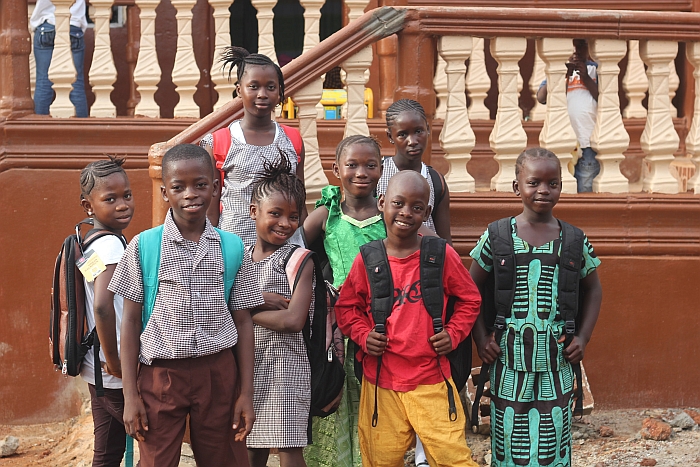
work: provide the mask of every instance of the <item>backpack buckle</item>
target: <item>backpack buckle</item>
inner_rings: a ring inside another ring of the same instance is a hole
[[[379,333],[380,334],[386,334],[385,324],[375,324],[375,332]]]
[[[571,335],[575,334],[576,325],[574,320],[566,320],[565,325],[565,330],[566,334]]]
[[[496,315],[494,323],[494,327],[499,330],[503,330],[505,329],[506,321],[505,316],[500,315]]]
[[[443,331],[443,326],[442,319],[440,318],[433,318],[432,322],[435,335]]]

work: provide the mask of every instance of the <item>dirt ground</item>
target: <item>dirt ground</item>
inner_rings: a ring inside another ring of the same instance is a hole
[[[655,441],[643,439],[640,434],[643,420],[648,417],[671,420],[681,409],[649,409],[645,410],[597,410],[574,425],[574,467],[617,467],[638,465],[668,467],[700,465],[700,429],[697,424],[686,429],[674,428],[668,441]],[[92,451],[92,421],[88,404],[84,404],[82,415],[64,422],[22,426],[0,425],[0,441],[10,434],[20,439],[20,445],[16,454],[0,459],[0,467],[86,467],[91,465]],[[490,439],[486,436],[468,433],[467,437],[468,443],[472,449],[474,458],[481,465],[486,465],[490,455]],[[195,466],[191,452],[184,449],[180,467]],[[275,467],[279,465],[277,457],[272,455],[268,466]],[[601,426],[610,428],[605,437],[601,436]],[[412,452],[407,457],[407,465],[412,467]]]

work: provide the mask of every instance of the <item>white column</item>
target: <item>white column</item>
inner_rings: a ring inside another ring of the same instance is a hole
[[[678,181],[673,177],[670,171],[670,164],[674,159],[674,152],[678,149],[680,139],[674,127],[670,112],[669,85],[669,63],[677,55],[678,43],[669,41],[649,41],[640,41],[640,56],[647,66],[647,75],[649,82],[648,112],[645,128],[640,140],[641,147],[646,154],[645,161],[648,172],[644,173],[643,189],[650,192],[671,193],[678,193],[679,189]]]
[[[563,193],[577,193],[577,181],[568,170],[568,165],[572,159],[572,151],[576,148],[577,140],[569,119],[566,91],[567,81],[566,74],[567,70],[565,64],[571,53],[571,40],[558,38],[540,38],[536,44],[537,52],[543,63],[547,81],[547,104],[541,109],[545,111],[543,127],[539,137],[540,145],[556,154],[562,165]]]
[[[53,89],[56,95],[55,99],[50,108],[50,114],[55,117],[72,117],[75,113],[75,109],[69,98],[69,94],[72,89],[72,84],[76,78],[76,70],[72,57],[70,37],[70,8],[75,0],[54,0],[55,12],[55,37],[54,48],[51,63],[48,71],[49,79],[53,84]]]
[[[320,20],[321,14],[320,10],[324,4],[326,0],[300,0],[301,7],[304,7],[304,38],[303,53],[307,52],[320,42]]]
[[[228,70],[224,73],[220,59],[224,48],[231,45],[230,34],[230,15],[229,8],[231,4],[231,0],[209,0],[209,3],[213,9],[214,24],[215,32],[214,38],[215,42],[214,51],[214,58],[211,71],[211,77],[218,95],[218,98],[212,109],[216,111],[232,99],[235,83],[237,80],[235,67],[231,72],[230,81]]]
[[[484,38],[473,38],[473,47],[466,78],[466,86],[471,100],[471,104],[468,109],[469,119],[474,120],[480,119],[485,120],[490,119],[490,112],[484,103],[487,93],[491,86],[491,82],[485,67],[485,51]]]
[[[305,151],[304,172],[307,197],[307,205],[312,209],[316,200],[320,199],[321,189],[329,183],[322,166],[320,157],[317,130],[317,115],[316,106],[322,97],[323,85],[322,79],[317,79],[294,94],[292,98],[298,109],[299,128],[304,142]]]
[[[645,71],[644,64],[639,55],[639,41],[631,39],[628,43],[628,62],[626,72],[622,83],[628,100],[628,104],[623,113],[625,118],[646,118],[647,112],[642,103],[648,89],[648,82]]]
[[[530,90],[535,102],[534,106],[531,110],[529,115],[530,121],[542,121],[545,119],[546,107],[538,102],[537,95],[541,83],[544,78],[545,70],[545,63],[536,51],[534,58],[533,70],[529,85]],[[567,40],[570,50],[570,41]],[[536,48],[538,47],[536,43]]]
[[[259,36],[258,41],[258,53],[268,56],[274,63],[278,63],[275,48],[273,29],[273,21],[274,15],[273,10],[278,0],[251,0],[252,5],[257,9],[258,31]]]
[[[438,55],[437,60],[437,65],[433,81],[433,84],[437,99],[438,100],[435,114],[435,118],[440,119],[445,119],[447,106],[448,94],[448,88],[446,72],[446,63],[442,55]],[[466,108],[466,97],[465,99],[465,110]],[[466,64],[465,69],[466,71]]]
[[[369,3],[369,0],[347,0],[343,3],[348,7],[348,18],[349,22],[351,22],[363,15],[365,9]]]
[[[34,55],[33,50],[33,46],[34,34],[31,29],[31,25],[29,25],[30,39],[29,69],[30,77],[30,91],[33,98],[35,89],[36,81],[36,64]],[[28,18],[31,18],[35,5],[28,5]]]
[[[94,22],[95,47],[89,77],[96,100],[91,108],[91,115],[97,117],[116,117],[116,107],[111,101],[110,97],[117,74],[111,49],[110,24],[111,11],[114,0],[89,0],[92,7],[91,16]]]
[[[669,66],[669,102],[671,117],[674,118],[678,116],[678,112],[677,108],[673,105],[672,100],[675,96],[680,83],[680,79],[677,73],[676,69],[675,60],[675,56],[674,59],[670,61]]]
[[[442,36],[438,42],[438,51],[445,64],[447,94],[445,105],[445,121],[439,138],[442,148],[445,152],[445,158],[449,163],[449,170],[445,177],[451,192],[475,192],[475,183],[473,177],[467,172],[467,164],[471,158],[471,151],[475,145],[475,136],[470,124],[466,106],[465,85],[466,66],[465,62],[469,57],[472,47],[472,37],[454,36]]]
[[[172,78],[180,99],[174,109],[174,117],[200,117],[199,106],[194,102],[194,96],[200,77],[200,72],[195,60],[192,36],[192,10],[197,0],[171,0],[171,4],[178,10],[176,14],[178,33],[176,54],[172,74]]]
[[[141,32],[137,62],[134,71],[134,79],[140,99],[135,109],[135,114],[151,117],[159,117],[160,110],[154,99],[154,95],[157,90],[157,85],[161,77],[161,72],[156,51],[155,38],[155,32],[156,8],[161,0],[136,0],[136,4],[140,10]]]
[[[594,131],[591,137],[591,146],[597,153],[596,159],[600,162],[600,174],[593,180],[593,191],[620,193],[629,191],[629,181],[622,175],[619,165],[624,159],[623,152],[627,150],[630,139],[623,123],[620,108],[618,78],[620,70],[618,64],[625,54],[627,47],[625,41],[619,40],[592,40],[590,44],[590,52],[593,58],[598,63],[597,76],[598,74],[599,91],[596,124]]]
[[[346,61],[342,63],[342,68],[346,73],[345,81],[347,85],[347,117],[344,138],[356,134],[366,135],[370,135],[367,123],[367,111],[364,103],[365,73],[370,67],[372,60],[372,51],[371,47],[366,47]]]
[[[695,166],[695,174],[688,182],[688,188],[694,190],[694,194],[700,194],[700,42],[686,43],[686,55],[688,60],[694,68],[693,74],[695,85],[695,92],[694,109],[691,126],[686,139],[686,150],[692,157],[692,161]]]
[[[518,37],[499,37],[491,40],[491,54],[498,63],[498,106],[495,123],[489,138],[490,145],[495,154],[494,159],[499,163],[499,171],[491,181],[491,189],[498,191],[512,191],[512,183],[515,178],[515,162],[520,153],[525,149],[527,142],[527,136],[522,125],[522,113],[519,106],[518,79],[520,72],[518,62],[524,54],[526,49],[526,39]]]

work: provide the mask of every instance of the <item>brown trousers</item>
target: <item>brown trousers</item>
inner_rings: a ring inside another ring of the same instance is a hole
[[[197,464],[203,466],[229,466],[233,467],[248,466],[245,443],[233,443],[232,415],[237,393],[237,366],[232,351],[228,349],[216,354],[198,358],[153,361],[151,365],[140,365],[137,383],[140,395],[144,403],[148,421],[148,430],[145,435],[145,441],[139,442],[140,460],[141,467],[175,467],[179,466],[181,446],[188,414],[190,418],[190,433],[192,448]]]

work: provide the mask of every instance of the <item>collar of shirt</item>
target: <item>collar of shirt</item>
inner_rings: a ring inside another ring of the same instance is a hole
[[[172,216],[172,209],[169,209],[164,222],[163,238],[178,243],[184,242],[185,240],[175,222]],[[216,241],[220,241],[219,236],[210,222],[208,218],[206,218],[204,231],[202,233],[200,238],[204,238]]]

